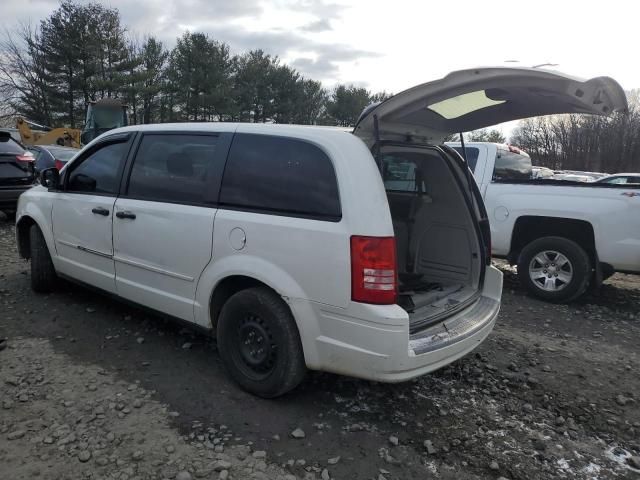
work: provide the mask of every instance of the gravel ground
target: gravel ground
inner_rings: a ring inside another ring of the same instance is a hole
[[[214,341],[177,323],[62,281],[57,292],[44,296],[30,292],[28,264],[17,257],[13,225],[0,222],[0,337],[8,337],[8,348],[0,352],[0,479],[104,479],[224,478],[313,479],[556,479],[640,478],[640,347],[640,277],[616,274],[601,290],[569,306],[549,305],[527,297],[517,284],[512,271],[505,266],[505,289],[502,311],[493,334],[471,355],[438,372],[405,384],[387,385],[313,372],[293,393],[274,401],[259,400],[237,389],[223,374]]]

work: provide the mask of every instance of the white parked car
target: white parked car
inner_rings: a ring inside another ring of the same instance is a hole
[[[606,78],[583,82],[557,74],[529,69],[488,68],[462,71],[402,93],[365,112],[352,133],[319,127],[211,123],[133,126],[110,131],[93,141],[61,170],[44,170],[42,183],[20,197],[16,231],[20,255],[31,260],[31,281],[35,291],[48,291],[58,274],[209,329],[217,335],[220,357],[234,379],[245,389],[266,398],[279,395],[297,386],[308,368],[388,382],[407,380],[444,366],[474,349],[491,331],[500,307],[502,276],[491,264],[489,224],[479,191],[467,166],[454,150],[437,146],[449,134],[531,115],[611,108],[617,92]]]
[[[606,176],[595,181],[597,183],[614,184],[622,185],[631,184],[640,184],[640,173],[620,173]]]
[[[532,169],[532,178],[535,179],[547,179],[552,177],[555,175],[554,171],[550,169],[545,167],[533,166]]]

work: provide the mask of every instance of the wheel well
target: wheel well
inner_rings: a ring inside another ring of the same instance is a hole
[[[31,217],[27,216],[23,216],[19,221],[16,226],[16,230],[18,250],[21,257],[25,259],[30,259],[30,227],[37,224]]]
[[[517,219],[513,232],[509,257],[510,263],[516,263],[521,250],[529,243],[541,237],[553,236],[562,237],[572,240],[585,249],[591,260],[595,263],[596,257],[595,239],[593,228],[589,222],[581,220],[554,217],[532,216],[525,216]]]
[[[215,336],[218,319],[223,306],[228,299],[237,292],[250,288],[261,287],[272,288],[262,282],[248,276],[235,275],[223,279],[215,288],[212,294],[210,302],[210,315],[212,331]]]

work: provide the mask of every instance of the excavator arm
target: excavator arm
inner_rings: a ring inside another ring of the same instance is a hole
[[[18,118],[16,122],[16,126],[20,134],[23,145],[57,145],[80,148],[81,144],[80,140],[81,132],[79,129],[65,128],[50,128],[39,125],[22,118]],[[31,125],[39,128],[43,130],[32,130]]]

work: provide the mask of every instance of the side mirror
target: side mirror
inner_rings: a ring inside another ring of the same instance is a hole
[[[45,169],[40,172],[40,183],[44,186],[50,190],[58,190],[60,183],[60,175],[58,170],[54,167]]]

